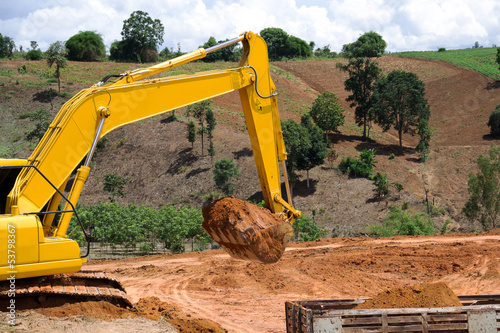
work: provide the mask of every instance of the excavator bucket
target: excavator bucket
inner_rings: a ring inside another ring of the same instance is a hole
[[[202,227],[212,239],[218,243],[233,257],[238,259],[268,263],[273,263],[278,261],[283,254],[286,246],[293,234],[293,228],[291,224],[277,215],[264,208],[252,204],[232,197],[229,197],[218,200],[202,209],[204,220]]]

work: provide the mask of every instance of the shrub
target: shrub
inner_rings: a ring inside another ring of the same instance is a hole
[[[445,52],[446,50],[446,48],[442,47],[441,46],[438,50],[438,52]]]
[[[487,124],[491,129],[490,130],[491,135],[496,138],[500,138],[500,104],[495,107],[495,108],[490,115],[489,120]]]
[[[386,172],[383,176],[381,173],[377,172],[377,173],[374,177],[374,184],[376,187],[374,190],[378,198],[384,198],[388,196],[390,192],[390,187],[392,184],[387,177],[387,173]]]
[[[31,50],[26,53],[25,58],[28,60],[38,60],[42,59],[43,53],[39,50]]]
[[[115,197],[125,197],[126,194],[124,190],[124,185],[128,182],[129,178],[119,176],[116,173],[104,174],[104,183],[103,190],[110,194],[109,199],[111,202],[115,202]]]
[[[372,175],[374,165],[376,164],[375,155],[375,149],[366,149],[359,153],[359,159],[356,159],[350,156],[343,158],[339,165],[339,169],[342,173],[347,174],[352,177],[357,177],[372,178],[373,174]]]
[[[313,241],[319,238],[324,235],[324,231],[308,216],[303,215],[295,221],[293,225],[294,231],[294,241]]]
[[[216,184],[216,187],[221,190],[224,194],[228,196],[233,194],[235,190],[235,184],[232,179],[239,176],[240,174],[233,160],[232,159],[222,158],[216,162],[213,171],[213,178]]]
[[[390,212],[386,218],[382,225],[370,225],[369,230],[370,234],[382,237],[390,237],[398,235],[430,235],[435,233],[435,228],[429,216],[425,213],[415,213],[411,211],[403,210],[398,207],[392,207]]]

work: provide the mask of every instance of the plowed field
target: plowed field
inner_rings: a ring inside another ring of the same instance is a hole
[[[450,236],[400,237],[386,239],[354,238],[326,239],[314,242],[290,244],[283,257],[278,263],[268,265],[235,260],[221,250],[172,255],[150,256],[112,261],[94,261],[85,265],[84,269],[102,270],[113,273],[119,277],[133,302],[149,300],[155,295],[161,301],[176,306],[192,318],[211,319],[230,332],[285,332],[284,301],[291,300],[371,297],[387,289],[418,283],[445,282],[455,294],[500,294],[500,233],[498,229],[492,232],[480,234],[458,234]],[[122,312],[108,312],[107,318],[98,317],[103,311],[101,305],[95,303],[95,315],[92,311],[68,312],[72,308],[46,310],[40,312],[53,316],[63,310],[72,315],[80,314],[106,321],[115,318],[127,318]],[[135,319],[127,321],[127,327],[134,330],[134,325],[144,325],[144,319],[132,314]],[[39,314],[33,314],[20,317],[21,326],[30,324],[30,318]],[[199,326],[199,332],[203,332],[203,326]],[[64,318],[59,320],[67,321],[72,319]],[[56,319],[52,318],[53,326]]]

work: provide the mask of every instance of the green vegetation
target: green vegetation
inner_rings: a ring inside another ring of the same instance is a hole
[[[470,197],[463,207],[462,211],[469,220],[474,221],[479,220],[484,230],[495,229],[498,225],[498,219],[500,215],[500,188],[499,184],[500,168],[500,146],[492,144],[489,152],[489,156],[480,155],[477,160],[479,171],[475,174],[470,172],[468,182],[468,190]]]
[[[110,50],[110,59],[120,61],[138,61],[143,63],[148,62],[154,62],[157,58],[157,47],[163,43],[164,27],[160,20],[151,18],[148,13],[141,11],[134,11],[129,18],[124,21],[121,33],[122,37],[122,41],[117,41],[112,44]]]
[[[495,108],[490,115],[489,120],[487,125],[490,127],[490,134],[495,138],[500,138],[500,104],[495,107]]]
[[[415,73],[398,70],[393,70],[388,76],[384,76],[375,83],[372,97],[373,103],[372,111],[375,116],[375,122],[382,127],[383,131],[386,132],[392,127],[398,132],[400,147],[402,147],[402,134],[407,133],[413,136],[418,132],[425,141],[427,148],[430,140],[430,132],[424,132],[428,127],[428,121],[430,114],[428,102],[424,97],[425,93],[425,86],[423,82],[419,80]]]
[[[214,105],[213,100],[209,99],[197,103],[189,105],[186,109],[186,116],[192,116],[197,119],[199,124],[198,133],[201,137],[201,153],[203,156],[204,146],[204,134],[209,132],[208,131],[210,127],[209,139],[211,135],[212,137],[212,132],[216,125],[216,121],[213,114]]]
[[[77,209],[81,222],[86,230],[93,229],[93,241],[131,247],[137,244],[146,243],[144,249],[151,250],[155,248],[156,244],[161,243],[173,252],[184,252],[184,243],[189,239],[196,239],[202,247],[211,241],[208,235],[202,230],[201,225],[203,221],[201,210],[188,207],[177,207],[170,205],[157,209],[150,207],[133,205],[123,206],[116,203],[100,203],[95,205],[78,205]],[[69,238],[77,240],[81,245],[85,244],[84,236],[74,215],[68,233]],[[92,227],[89,225],[92,220]]]
[[[464,68],[474,70],[496,80],[500,79],[500,74],[498,68],[498,63],[496,62],[497,48],[470,48],[472,49],[449,50],[438,52],[440,51],[417,51],[397,53],[392,54],[404,57],[422,58],[427,59],[444,61]]]
[[[372,106],[372,101],[371,97],[373,92],[375,82],[380,78],[382,71],[377,62],[373,61],[369,58],[350,58],[348,64],[337,63],[336,67],[349,74],[349,78],[344,82],[345,90],[351,92],[346,101],[351,102],[349,107],[355,107],[355,121],[358,126],[363,126],[363,139],[367,139],[369,136],[369,131],[373,117],[373,112],[370,111]]]
[[[125,194],[124,187],[126,183],[127,183],[129,179],[125,177],[120,176],[115,173],[109,174],[104,174],[104,183],[103,190],[109,193],[109,201],[114,202],[116,197],[125,197],[126,193]]]
[[[342,52],[346,58],[367,58],[378,57],[384,54],[387,45],[382,36],[375,32],[371,31],[364,34],[358,38],[358,40],[352,43],[343,45]]]
[[[312,49],[310,45],[300,38],[290,35],[280,28],[272,28],[266,28],[260,31],[259,35],[265,40],[268,47],[268,51],[270,60],[275,61],[284,60],[292,58],[306,58],[312,56]]]
[[[240,175],[239,171],[236,166],[232,159],[223,158],[215,162],[213,171],[213,177],[217,187],[219,189],[227,196],[232,195],[235,190],[235,185],[232,179]]]
[[[400,207],[392,206],[390,212],[384,221],[382,225],[368,225],[370,235],[371,234],[380,237],[390,237],[400,235],[430,235],[435,233],[436,231],[431,219],[425,212],[418,213],[406,210],[402,210]]]
[[[54,76],[57,80],[58,86],[58,93],[61,93],[61,85],[60,81],[61,75],[61,69],[67,66],[67,60],[66,58],[67,54],[67,50],[65,46],[62,42],[58,41],[50,45],[49,49],[46,51],[47,63],[51,69],[54,64],[56,67],[54,74]]]
[[[294,229],[294,236],[292,240],[301,242],[313,241],[324,236],[327,233],[318,226],[309,216],[303,215],[295,221],[293,225]]]
[[[66,48],[68,51],[68,59],[76,61],[102,61],[105,57],[105,46],[101,35],[93,31],[80,31],[78,34],[74,35],[67,40],[65,44]]]
[[[375,149],[366,149],[361,152],[358,152],[358,157],[360,158],[356,159],[350,156],[342,158],[342,160],[339,165],[339,169],[342,173],[347,174],[351,177],[356,177],[366,178],[373,179],[373,168],[377,162],[375,158]]]
[[[345,117],[343,113],[345,110],[338,103],[338,97],[333,93],[325,91],[316,98],[311,108],[310,115],[314,122],[319,127],[323,130],[325,134],[330,131],[339,133],[338,127],[343,125],[345,121]]]

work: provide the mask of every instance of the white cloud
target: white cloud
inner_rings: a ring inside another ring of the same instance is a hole
[[[362,34],[371,30],[378,32],[387,42],[389,51],[408,50],[432,50],[438,47],[455,48],[472,46],[476,40],[482,45],[500,44],[499,28],[500,4],[495,0],[483,0],[479,2],[468,0],[296,0],[147,0],[90,0],[86,1],[56,0],[41,1],[29,0],[18,0],[14,2],[4,1],[0,2],[0,33],[13,38],[16,44],[28,48],[31,40],[37,41],[43,50],[57,40],[64,41],[81,30],[93,30],[101,34],[107,47],[115,40],[119,40],[123,22],[135,10],[146,11],[152,18],[161,20],[165,28],[164,46],[176,48],[179,42],[184,52],[193,50],[213,36],[218,40],[234,37],[247,30],[258,32],[267,27],[279,27],[307,42],[315,41],[317,48],[329,44],[332,50],[340,51],[343,45],[354,41]]]

